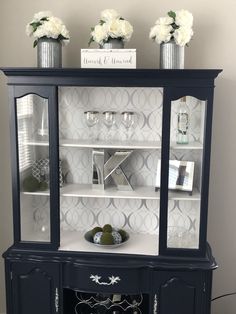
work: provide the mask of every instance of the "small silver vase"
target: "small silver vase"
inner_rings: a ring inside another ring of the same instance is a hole
[[[122,40],[116,39],[110,39],[110,40],[102,45],[100,45],[100,48],[103,49],[123,49],[124,47],[124,42]]]
[[[184,51],[185,47],[180,46],[175,43],[175,41],[168,41],[170,42],[160,44],[160,69],[184,69]]]
[[[37,49],[37,63],[38,67],[43,68],[61,68],[62,66],[62,46],[61,42],[55,39],[49,38],[42,38],[38,40]]]

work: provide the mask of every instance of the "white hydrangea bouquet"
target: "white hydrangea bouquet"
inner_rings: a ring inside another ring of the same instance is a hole
[[[69,32],[66,27],[61,20],[60,18],[54,17],[50,11],[43,11],[35,14],[33,19],[26,27],[26,32],[27,36],[33,36],[35,39],[33,46],[36,47],[40,38],[50,38],[55,39],[63,43],[64,44],[68,44],[70,39]]]
[[[178,45],[182,47],[188,44],[191,39],[193,35],[193,28],[192,30],[193,22],[193,15],[189,11],[185,10],[180,10],[175,12],[171,10],[166,17],[160,17],[150,31],[149,37],[154,40],[159,44],[168,42],[172,40]]]
[[[89,45],[93,42],[95,42],[102,46],[103,44],[107,43],[111,39],[117,39],[122,41],[127,42],[130,40],[133,33],[133,27],[128,21],[121,17],[119,13],[112,9],[108,9],[101,12],[101,18],[99,22],[95,27],[91,28],[91,32],[90,36]]]

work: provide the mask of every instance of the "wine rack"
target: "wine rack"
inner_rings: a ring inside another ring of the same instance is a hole
[[[70,301],[65,304],[71,304],[71,306],[68,313],[79,314],[120,314],[124,313],[131,314],[145,314],[147,307],[148,300],[148,296],[144,294],[137,294],[133,295],[121,294],[117,293],[115,294],[93,293],[86,293],[78,291],[74,291],[69,289],[65,289],[64,296],[64,300],[70,299]]]

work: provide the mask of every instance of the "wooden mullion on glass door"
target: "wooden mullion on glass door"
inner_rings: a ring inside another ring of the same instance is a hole
[[[164,88],[163,101],[162,127],[162,141],[161,160],[161,164],[160,197],[160,212],[159,235],[159,255],[164,255],[166,251],[167,243],[167,226],[168,220],[167,222],[168,212],[168,184],[169,162],[169,152],[170,124],[171,102],[171,90],[168,88]]]
[[[51,240],[52,244],[55,249],[59,247],[60,243],[60,208],[59,210],[60,204],[60,198],[59,191],[60,187],[59,180],[59,137],[58,114],[58,87],[50,87],[49,105],[50,103],[49,110],[49,140],[51,144],[49,149],[50,159],[50,187],[51,193],[50,202],[51,212],[50,210],[51,218]]]

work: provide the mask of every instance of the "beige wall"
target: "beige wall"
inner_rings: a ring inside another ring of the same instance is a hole
[[[236,168],[235,157],[236,153],[235,128],[236,107],[234,94],[236,89],[236,69],[235,58],[236,44],[234,38],[236,29],[235,22],[236,0],[219,1],[211,0],[200,0],[196,1],[182,0],[171,0],[167,1],[159,0],[134,0],[126,1],[102,0],[98,1],[90,0],[42,0],[38,1],[24,0],[2,0],[0,4],[0,21],[1,31],[0,58],[0,66],[17,66],[26,67],[35,66],[36,52],[32,47],[32,40],[26,37],[24,31],[26,23],[31,20],[33,14],[41,10],[50,9],[58,16],[62,18],[70,30],[72,39],[70,45],[64,49],[64,66],[79,67],[80,63],[80,48],[86,48],[89,34],[89,28],[96,23],[101,10],[105,8],[115,8],[134,25],[135,33],[128,47],[136,47],[138,52],[138,66],[144,68],[158,67],[158,46],[148,40],[149,29],[157,18],[163,15],[170,9],[176,10],[183,8],[190,10],[194,16],[194,26],[195,34],[189,48],[186,49],[186,68],[223,68],[224,72],[216,81],[215,105],[213,135],[209,219],[209,227],[208,238],[212,245],[214,254],[219,264],[219,268],[214,274],[213,296],[236,290],[236,210],[234,193],[236,186],[235,182]],[[7,89],[5,85],[6,79],[1,74],[0,79],[0,175],[0,251],[3,252],[12,242],[11,205],[9,132],[8,119]],[[234,314],[236,306],[236,297],[216,301],[211,309],[213,314]],[[5,308],[4,289],[3,260],[0,264],[0,314]]]

